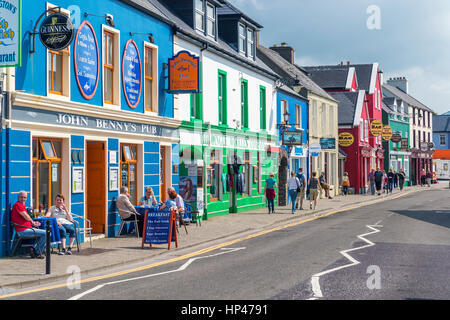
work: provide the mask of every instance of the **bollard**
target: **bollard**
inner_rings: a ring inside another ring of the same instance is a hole
[[[51,246],[50,242],[51,238],[51,229],[50,220],[47,220],[46,223],[46,274],[50,274],[51,272],[51,260],[50,262],[51,257],[50,252]]]

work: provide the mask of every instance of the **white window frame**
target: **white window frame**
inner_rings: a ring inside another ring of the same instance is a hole
[[[446,135],[444,134],[440,134],[439,139],[440,146],[445,146],[446,144]],[[442,137],[443,139],[444,142],[442,144]]]
[[[205,32],[207,36],[212,38],[215,39],[216,39],[217,21],[216,7],[210,3],[208,2],[206,2],[205,18]],[[210,34],[208,31],[208,21],[212,22],[213,24],[213,34]],[[208,7],[212,8],[213,10],[213,17],[210,17],[208,14]]]
[[[238,49],[240,53],[246,56],[247,54],[247,48],[246,31],[247,33],[246,27],[244,24],[240,23],[238,25],[238,39],[239,37],[238,44]],[[241,49],[241,40],[244,40],[244,43]],[[241,26],[243,29],[244,33],[242,36],[241,31]]]
[[[159,111],[159,95],[158,84],[159,80],[158,75],[158,46],[153,44],[149,42],[144,41],[144,66],[143,70],[144,88],[144,109],[146,114],[158,115]],[[146,84],[145,77],[145,68],[147,60],[146,51],[147,48],[150,48],[152,51],[152,104],[152,109],[150,112],[146,107],[146,97],[145,82]]]
[[[49,79],[49,55],[52,50],[46,49],[46,88],[47,96],[53,98],[60,100],[66,101],[70,101],[71,93],[71,56],[70,54],[71,50],[71,46],[69,46],[65,49],[70,53],[62,53],[62,74],[61,78],[62,84],[61,90],[63,91],[61,95],[50,92]],[[59,6],[52,4],[47,2],[46,6],[47,10],[54,9],[58,8]],[[70,11],[63,8],[59,8],[60,12],[65,15],[70,17]],[[47,16],[51,14],[50,12],[47,12]]]
[[[122,58],[121,60],[120,35],[120,30],[102,24],[102,36],[101,40],[102,50],[102,61],[101,65],[102,71],[102,101],[103,107],[113,109],[120,109],[121,105],[121,66]],[[104,65],[105,59],[106,50],[105,52],[104,42],[105,32],[111,33],[114,37],[113,60],[114,73],[113,76],[113,104],[105,103],[105,80]]]
[[[295,125],[296,129],[302,129],[302,106],[297,104],[295,106]]]
[[[206,31],[206,25],[205,18],[206,14],[205,9],[205,0],[195,0],[194,3],[194,20],[195,30],[196,30],[204,34]],[[197,26],[197,15],[201,15],[202,17],[203,25],[203,29],[199,28],[199,26]],[[202,3],[202,8],[201,12],[196,6],[196,3],[197,1],[201,1]]]

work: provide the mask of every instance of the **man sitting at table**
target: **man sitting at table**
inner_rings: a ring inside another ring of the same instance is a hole
[[[185,210],[185,206],[183,198],[180,194],[177,194],[177,196],[175,199],[176,204],[178,211],[177,218],[178,216],[179,224],[182,225],[183,223],[183,218]],[[168,192],[169,194],[175,192],[176,195],[176,193],[175,189],[173,187],[169,187],[168,190]]]
[[[42,254],[44,252],[46,245],[46,232],[45,230],[34,228],[42,225],[38,222],[33,221],[27,211],[25,205],[27,198],[27,191],[20,191],[18,195],[18,201],[14,205],[12,209],[11,216],[11,220],[15,225],[15,230],[19,236],[37,235],[37,240],[33,247],[31,254],[31,258],[37,258],[42,259],[44,258]]]
[[[119,211],[120,218],[124,221],[134,221],[137,217],[138,224],[139,236],[142,237],[143,232],[144,216],[138,213],[135,208],[132,204],[129,199],[130,196],[128,192],[128,188],[124,186],[120,188],[120,194],[116,201],[116,205]]]
[[[72,255],[72,247],[75,240],[75,234],[76,230],[72,222],[73,220],[71,215],[69,211],[66,207],[64,203],[65,200],[63,195],[57,193],[55,200],[56,204],[50,208],[46,214],[46,217],[53,217],[57,219],[58,226],[61,240],[62,251],[58,252],[59,255]],[[66,239],[68,233],[69,235],[69,246],[66,253]]]
[[[156,206],[157,204],[156,198],[154,195],[154,193],[152,187],[147,187],[146,190],[146,194],[140,199],[139,204],[141,206]]]

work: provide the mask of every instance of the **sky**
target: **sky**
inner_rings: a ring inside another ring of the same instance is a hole
[[[360,64],[378,62],[383,72],[384,81],[392,77],[407,77],[409,87],[409,94],[439,114],[450,111],[450,1],[446,0],[308,0],[228,0],[235,6],[264,27],[260,33],[260,43],[267,47],[285,42],[294,48],[296,63],[303,66],[320,65],[333,65],[349,61],[353,64]]]

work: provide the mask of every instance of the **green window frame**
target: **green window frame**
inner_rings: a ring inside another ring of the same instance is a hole
[[[203,97],[201,92],[199,93],[194,93],[190,95],[190,113],[191,121],[194,120],[203,120],[202,105],[202,101]],[[199,83],[200,88],[204,88],[202,87],[202,83],[203,81],[202,76],[200,76]],[[199,67],[199,74],[202,75],[202,66],[200,62]]]
[[[241,84],[241,127],[244,128],[248,129],[249,125],[248,110],[248,81],[244,79],[242,79]]]
[[[219,70],[218,73],[218,121],[219,125],[227,125],[227,74],[224,70]]]
[[[266,130],[267,128],[267,122],[266,118],[267,114],[266,109],[266,103],[267,99],[266,94],[266,89],[264,86],[260,86],[260,129],[262,130]]]

